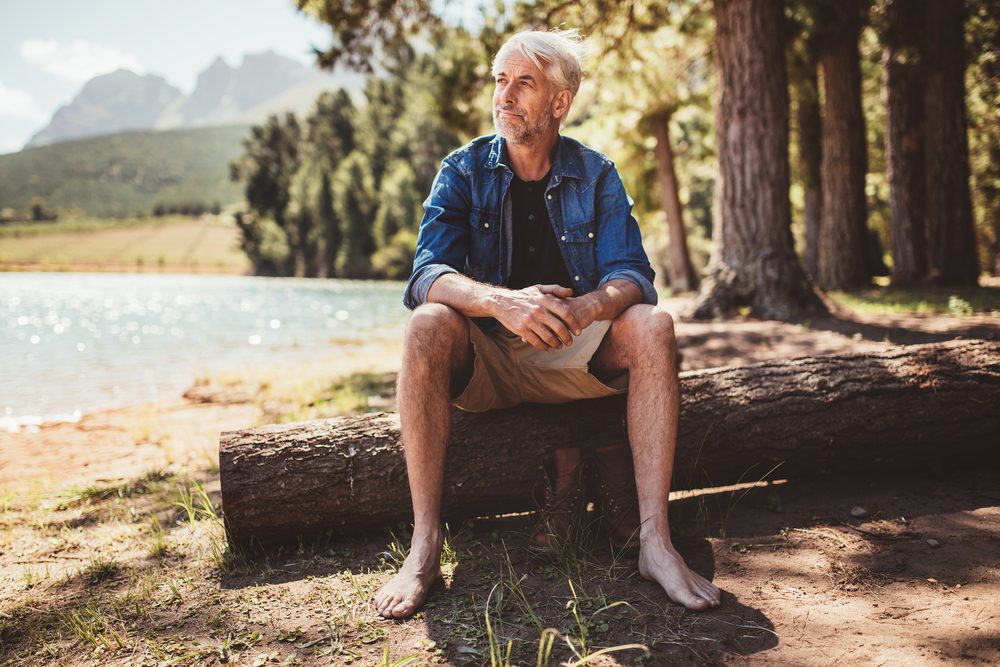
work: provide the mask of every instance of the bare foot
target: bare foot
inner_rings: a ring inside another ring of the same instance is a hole
[[[639,569],[641,576],[657,583],[665,590],[670,599],[690,609],[699,611],[719,606],[721,597],[719,588],[690,569],[670,542],[655,534],[642,539],[640,548]]]
[[[385,618],[404,619],[416,612],[426,599],[433,584],[441,575],[440,569],[441,539],[419,542],[415,540],[407,557],[396,575],[375,595],[374,600],[378,614]]]

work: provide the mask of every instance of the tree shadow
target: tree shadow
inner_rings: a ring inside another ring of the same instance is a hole
[[[793,548],[796,541],[807,538],[824,544],[848,566],[839,583],[849,586],[852,575],[874,584],[900,579],[922,582],[947,572],[949,579],[960,582],[976,578],[983,567],[995,566],[995,546],[999,535],[991,514],[983,515],[980,510],[1000,506],[1000,487],[995,470],[980,468],[962,468],[929,472],[888,473],[865,470],[817,478],[794,478],[754,488],[711,492],[670,502],[672,521],[686,530],[701,530],[739,550]]]
[[[828,331],[848,337],[905,345],[940,342],[958,339],[1000,340],[1000,323],[997,318],[986,316],[971,316],[955,321],[951,318],[916,315],[865,315],[854,313],[842,308],[833,308],[829,317],[812,319],[807,322],[810,329]]]
[[[490,647],[502,651],[511,642],[513,664],[534,663],[545,628],[554,627],[561,634],[552,646],[551,665],[575,658],[566,638],[580,651],[579,637],[586,636],[591,649],[639,643],[650,648],[652,664],[713,664],[727,655],[748,655],[774,647],[779,640],[767,615],[725,592],[721,608],[703,613],[690,612],[670,601],[658,586],[638,576],[636,554],[617,554],[593,538],[584,538],[557,551],[542,551],[532,545],[528,536],[536,517],[530,512],[523,515],[476,519],[451,532],[448,543],[456,557],[444,563],[445,580],[433,589],[424,610],[405,622],[371,618],[387,629],[388,639],[413,633],[396,627],[420,624],[450,664],[481,664],[488,659]],[[381,570],[380,581],[390,576],[383,560],[387,542],[410,539],[407,533],[330,538],[312,544],[259,552],[244,571],[221,577],[221,587],[232,590],[284,585],[312,578],[343,576],[364,577]],[[674,543],[692,569],[711,580],[716,576],[712,545],[700,534],[677,534]],[[634,649],[617,654],[623,665],[644,653]],[[371,599],[355,601],[373,613]],[[580,615],[580,622],[572,615],[574,603]]]

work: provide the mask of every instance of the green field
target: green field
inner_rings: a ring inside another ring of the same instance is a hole
[[[203,216],[199,218],[166,216],[112,220],[82,220],[27,226],[0,228],[0,270],[164,270],[244,273],[250,271],[250,265],[239,247],[239,232],[232,220],[224,216]]]
[[[238,202],[241,198],[240,186],[229,181],[228,163],[242,153],[241,141],[249,132],[245,125],[165,131],[136,131],[59,143],[0,156],[0,208],[26,210],[34,197],[42,197],[48,207],[64,212],[73,210],[89,216],[114,217],[150,214],[156,206],[200,205],[206,208]]]

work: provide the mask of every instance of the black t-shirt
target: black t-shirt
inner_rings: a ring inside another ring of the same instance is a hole
[[[545,204],[545,190],[552,170],[538,181],[523,181],[515,175],[510,186],[513,223],[513,245],[512,270],[507,286],[512,289],[519,289],[538,284],[556,284],[567,287],[572,286]]]

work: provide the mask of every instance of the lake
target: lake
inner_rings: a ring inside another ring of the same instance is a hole
[[[330,352],[337,344],[399,339],[408,314],[400,301],[404,285],[397,282],[263,278],[237,276],[77,273],[0,273],[0,429],[51,420],[78,419],[81,413],[109,406],[178,397],[198,375],[243,368],[253,365],[274,366],[285,360]]]

